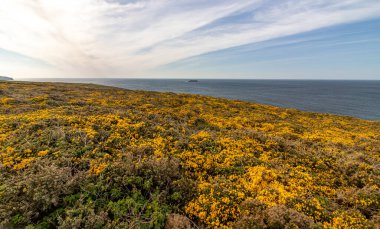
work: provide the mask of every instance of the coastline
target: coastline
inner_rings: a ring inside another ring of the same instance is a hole
[[[328,107],[328,103],[317,102],[317,99],[315,105],[307,104],[307,100],[303,104],[293,98],[289,101],[283,102],[285,97],[281,94],[277,98],[272,96],[266,97],[257,96],[252,98],[235,94],[234,91],[227,93],[220,91],[210,92],[208,88],[204,89],[203,83],[208,81],[217,82],[221,79],[205,79],[197,82],[194,89],[193,84],[190,84],[190,88],[181,89],[179,90],[172,87],[164,87],[160,84],[151,86],[148,82],[155,82],[163,80],[166,82],[166,80],[172,81],[174,79],[105,79],[97,82],[96,79],[81,79],[73,78],[71,79],[28,79],[19,80],[19,82],[35,82],[58,83],[69,83],[92,84],[130,90],[184,94],[211,96],[211,97],[248,102],[289,109],[294,109],[299,111],[349,117],[372,121],[380,121],[380,116],[375,114],[380,114],[380,112],[373,111],[367,116],[365,112],[369,105],[361,108],[354,108],[357,110],[349,112],[343,108],[352,102],[350,101],[346,101],[346,105],[339,105],[343,107],[339,111]],[[282,80],[282,82],[310,82],[328,82],[332,81],[337,82],[354,82],[351,80]],[[175,79],[176,84],[172,86],[177,86],[181,87],[187,83],[188,79]],[[276,80],[242,80],[249,82],[276,82]],[[320,99],[325,99],[327,95],[322,94]],[[358,103],[350,104],[351,108],[355,107]],[[235,80],[223,80],[221,81],[234,82]],[[372,81],[379,84],[380,89],[380,81]],[[133,80],[130,84],[128,80]],[[176,85],[178,81],[181,85]],[[362,82],[370,82],[365,80]],[[202,87],[199,89],[196,87]],[[114,82],[113,80],[118,80]]]

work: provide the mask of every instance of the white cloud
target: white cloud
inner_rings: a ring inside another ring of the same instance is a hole
[[[63,74],[75,76],[133,76],[146,74],[150,69],[188,57],[222,49],[298,33],[334,25],[372,18],[380,15],[380,0],[285,0],[281,1],[247,0],[236,1],[222,0],[209,1],[203,0],[177,0],[143,0],[139,1],[91,0],[1,0],[0,17],[0,48],[45,62]],[[244,14],[244,21],[239,21],[239,12]],[[225,18],[235,14],[231,20]],[[0,69],[2,64],[0,59]]]

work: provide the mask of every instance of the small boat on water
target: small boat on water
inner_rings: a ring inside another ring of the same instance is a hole
[[[186,82],[198,82],[198,80],[189,80]]]

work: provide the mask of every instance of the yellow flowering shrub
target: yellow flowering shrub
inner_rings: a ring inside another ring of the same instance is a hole
[[[355,211],[351,212],[334,212],[334,216],[331,222],[327,223],[324,223],[324,228],[340,229],[361,228],[369,228],[369,226],[366,221],[367,221],[365,217],[361,214],[358,212]]]
[[[109,227],[164,227],[168,215],[177,215],[172,223],[208,228],[310,228],[355,228],[378,227],[380,196],[380,122],[333,115],[303,112],[296,110],[197,95],[133,91],[93,85],[77,84],[2,82],[0,88],[0,227],[12,225],[16,227],[49,225],[49,227]],[[20,201],[27,205],[21,206]]]

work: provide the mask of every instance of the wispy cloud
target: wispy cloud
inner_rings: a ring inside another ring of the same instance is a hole
[[[47,63],[61,72],[69,75],[94,76],[116,76],[143,75],[157,67],[189,57],[227,48],[258,42],[339,24],[369,19],[380,16],[380,1],[376,0],[259,0],[244,0],[240,1],[220,0],[211,1],[201,0],[184,1],[158,0],[51,0],[2,0],[0,11],[0,48]]]

